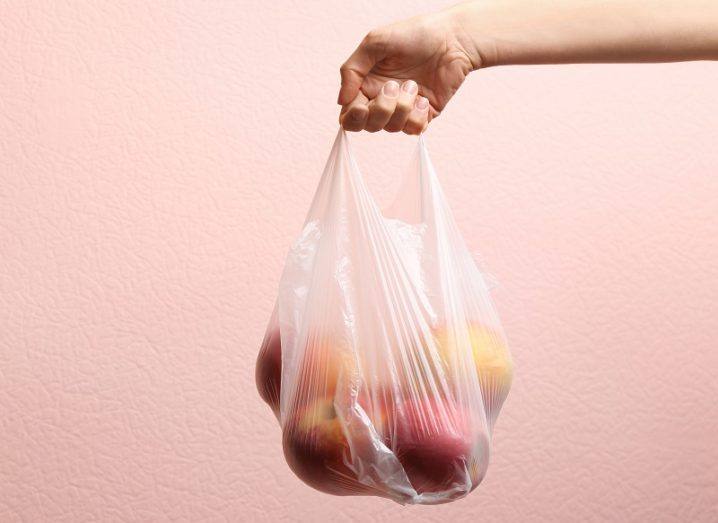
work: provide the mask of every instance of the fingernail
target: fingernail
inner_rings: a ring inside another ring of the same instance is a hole
[[[409,94],[413,94],[417,93],[418,89],[418,86],[416,82],[412,80],[411,80],[404,82],[402,86],[402,90]]]
[[[383,94],[389,97],[394,97],[398,95],[399,89],[399,83],[394,81],[390,81],[383,85]]]
[[[420,110],[425,110],[429,107],[429,102],[427,98],[423,97],[418,97],[415,103],[416,108]]]

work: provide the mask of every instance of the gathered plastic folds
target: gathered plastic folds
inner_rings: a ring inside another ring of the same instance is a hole
[[[371,196],[350,151],[347,135],[340,129],[313,200],[303,230],[289,252],[279,288],[277,302],[258,357],[256,375],[260,396],[271,406],[281,425],[284,456],[293,472],[311,487],[334,495],[376,495],[404,504],[438,504],[464,497],[479,485],[486,473],[490,454],[492,429],[512,382],[512,361],[484,279],[458,231],[421,137],[415,157],[393,204],[382,213]]]

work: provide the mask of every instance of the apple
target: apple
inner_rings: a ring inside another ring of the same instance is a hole
[[[255,373],[256,383],[259,393],[262,398],[272,409],[277,416],[279,411],[281,384],[281,372],[282,368],[281,357],[281,336],[278,328],[270,328],[267,332],[257,358]]]
[[[357,481],[355,473],[348,466],[350,451],[341,423],[331,398],[320,398],[303,407],[297,408],[293,416],[284,427],[283,444],[285,458],[291,469],[305,483],[318,490],[335,495],[354,495],[370,493],[370,489]]]
[[[302,373],[296,376],[298,387],[320,390],[324,396],[333,396],[340,376],[350,377],[350,373],[355,372],[356,368],[352,352],[346,349],[346,344],[337,337],[330,338],[313,335],[307,343],[303,357]],[[279,412],[282,377],[282,349],[280,332],[278,328],[270,328],[266,333],[257,358],[255,373],[256,384],[260,395],[276,414]]]
[[[334,404],[338,394],[348,402],[358,378],[354,354],[340,337],[328,336],[319,333],[310,335],[299,367],[292,386],[293,390],[289,397],[283,429],[283,445],[286,460],[295,474],[307,484],[321,491],[339,495],[368,493],[369,488],[361,484],[348,464],[351,458],[349,444]],[[357,401],[366,402],[363,395]]]
[[[513,362],[502,334],[494,329],[477,323],[470,323],[467,327],[466,335],[471,345],[472,354],[479,380],[487,419],[491,427],[494,423],[508,394],[513,378]],[[459,343],[456,339],[458,335],[450,333],[445,327],[436,331],[436,339],[444,359],[448,361],[460,348]]]
[[[420,494],[450,494],[443,501],[463,496],[479,484],[485,473],[488,462],[489,442],[481,423],[460,407],[449,401],[440,399],[430,400],[413,398],[405,404],[396,406],[394,432],[390,437],[391,447],[401,463],[414,489]]]

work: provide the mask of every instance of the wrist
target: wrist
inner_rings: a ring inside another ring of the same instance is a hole
[[[466,54],[472,65],[472,70],[476,70],[499,65],[499,52],[498,39],[494,37],[491,30],[485,22],[490,16],[488,3],[484,1],[469,1],[448,8],[441,13],[447,17],[452,33],[458,44]]]

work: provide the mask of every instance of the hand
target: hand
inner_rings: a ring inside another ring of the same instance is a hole
[[[616,0],[597,2],[571,0],[543,3],[532,0],[476,0],[457,5],[439,13],[417,17],[371,31],[340,69],[342,81],[338,102],[342,106],[340,122],[346,130],[374,132],[383,129],[392,132],[421,133],[432,119],[439,114],[472,70],[499,65],[618,62],[656,62],[690,60],[718,60],[718,2],[709,0]]]
[[[391,132],[421,133],[432,119],[439,115],[448,102],[475,66],[460,41],[459,25],[448,11],[430,15],[420,16],[371,31],[340,69],[342,82],[338,102],[341,106],[340,123],[346,130],[375,132],[384,129]]]

